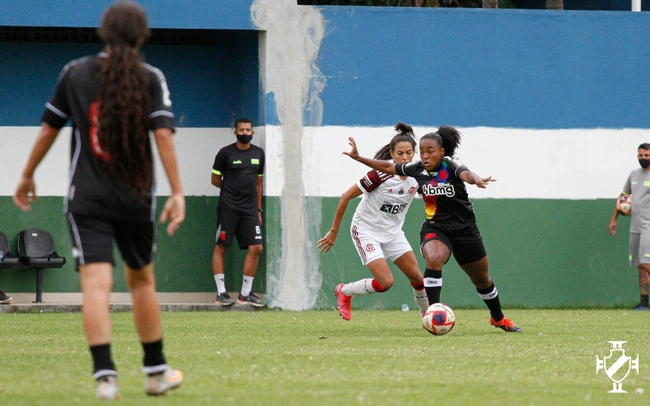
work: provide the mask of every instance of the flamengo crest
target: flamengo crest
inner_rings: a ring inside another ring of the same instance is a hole
[[[631,370],[635,370],[639,375],[639,355],[634,359],[626,355],[622,345],[628,341],[608,341],[612,346],[609,355],[600,360],[597,354],[596,357],[596,374],[602,369],[608,377],[613,383],[613,389],[607,393],[628,393],[622,387],[622,382],[629,374]]]

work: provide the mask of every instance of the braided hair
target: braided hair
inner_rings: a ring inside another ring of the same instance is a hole
[[[396,146],[399,142],[410,142],[414,150],[417,144],[415,140],[415,136],[413,132],[413,128],[410,126],[399,121],[395,126],[395,130],[397,133],[391,140],[391,141],[375,153],[374,159],[383,160],[388,160],[392,159],[391,152],[395,150]]]
[[[119,1],[110,6],[104,13],[98,33],[108,48],[108,57],[99,59],[99,90],[97,98],[100,104],[98,140],[104,153],[99,157],[104,170],[112,180],[123,184],[140,199],[149,196],[153,174],[153,161],[149,135],[149,125],[148,114],[151,103],[148,89],[149,85],[148,74],[139,57],[139,49],[150,33],[146,14],[140,5],[131,1]]]

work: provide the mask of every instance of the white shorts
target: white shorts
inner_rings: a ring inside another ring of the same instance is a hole
[[[397,231],[390,239],[380,242],[369,232],[364,232],[364,230],[353,223],[350,230],[352,238],[363,265],[365,266],[369,263],[379,258],[385,258],[393,262],[401,256],[409,251],[413,251],[402,230]]]
[[[629,232],[629,258],[631,266],[637,266],[637,267],[641,264],[650,264],[650,233],[639,233]]]

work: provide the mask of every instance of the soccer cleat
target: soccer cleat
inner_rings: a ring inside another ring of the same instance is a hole
[[[215,304],[223,306],[230,306],[234,304],[236,302],[229,296],[230,295],[226,292],[222,293],[218,293],[215,302]]]
[[[644,306],[640,304],[638,306],[631,310],[636,311],[643,311],[650,310],[650,307]]]
[[[145,388],[147,395],[154,396],[162,395],[168,391],[179,387],[183,381],[183,375],[181,371],[168,368],[164,372],[157,374],[148,376],[145,381]]]
[[[251,292],[248,296],[242,296],[241,293],[238,296],[237,304],[247,304],[251,305],[255,307],[262,307],[266,306],[266,303],[261,299]]]
[[[419,295],[414,293],[414,298],[417,306],[418,306],[421,317],[423,317],[425,313],[429,306],[428,298],[425,292]]]
[[[523,333],[523,330],[513,322],[509,319],[505,317],[497,323],[491,316],[490,320],[490,324],[507,332],[510,332]]]
[[[116,376],[109,375],[101,377],[97,381],[97,385],[96,398],[103,400],[115,400],[121,398],[118,385]]]
[[[0,304],[10,304],[12,303],[12,299],[9,295],[8,297],[5,292],[1,290],[0,291]]]
[[[337,309],[339,313],[344,320],[351,320],[351,304],[352,296],[348,296],[344,294],[341,290],[344,285],[341,283],[335,287],[334,292],[337,297]]]

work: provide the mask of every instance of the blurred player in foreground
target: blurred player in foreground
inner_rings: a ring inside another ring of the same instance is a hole
[[[117,244],[126,265],[126,280],[132,295],[135,326],[144,351],[145,392],[150,395],[160,395],[180,385],[183,379],[182,373],[169,367],[163,354],[161,315],[156,293],[153,260],[156,243],[156,228],[152,149],[148,131],[153,132],[162,163],[171,186],[171,193],[162,210],[161,222],[169,221],[166,233],[173,235],[185,218],[185,200],[179,177],[173,142],[174,120],[165,78],[159,70],[140,61],[139,50],[149,35],[147,16],[137,3],[124,1],[112,4],[104,13],[99,33],[106,46],[104,52],[72,61],[65,66],[60,74],[54,95],[48,103],[42,117],[43,124],[14,195],[15,205],[27,211],[36,197],[34,172],[67,121],[72,118],[73,128],[68,194],[65,200],[65,210],[69,224],[75,260],[80,275],[83,294],[83,323],[94,364],[93,376],[97,381],[96,397],[100,399],[115,399],[120,397],[117,381],[117,370],[111,355],[111,323],[109,299],[113,284],[113,241]]]

